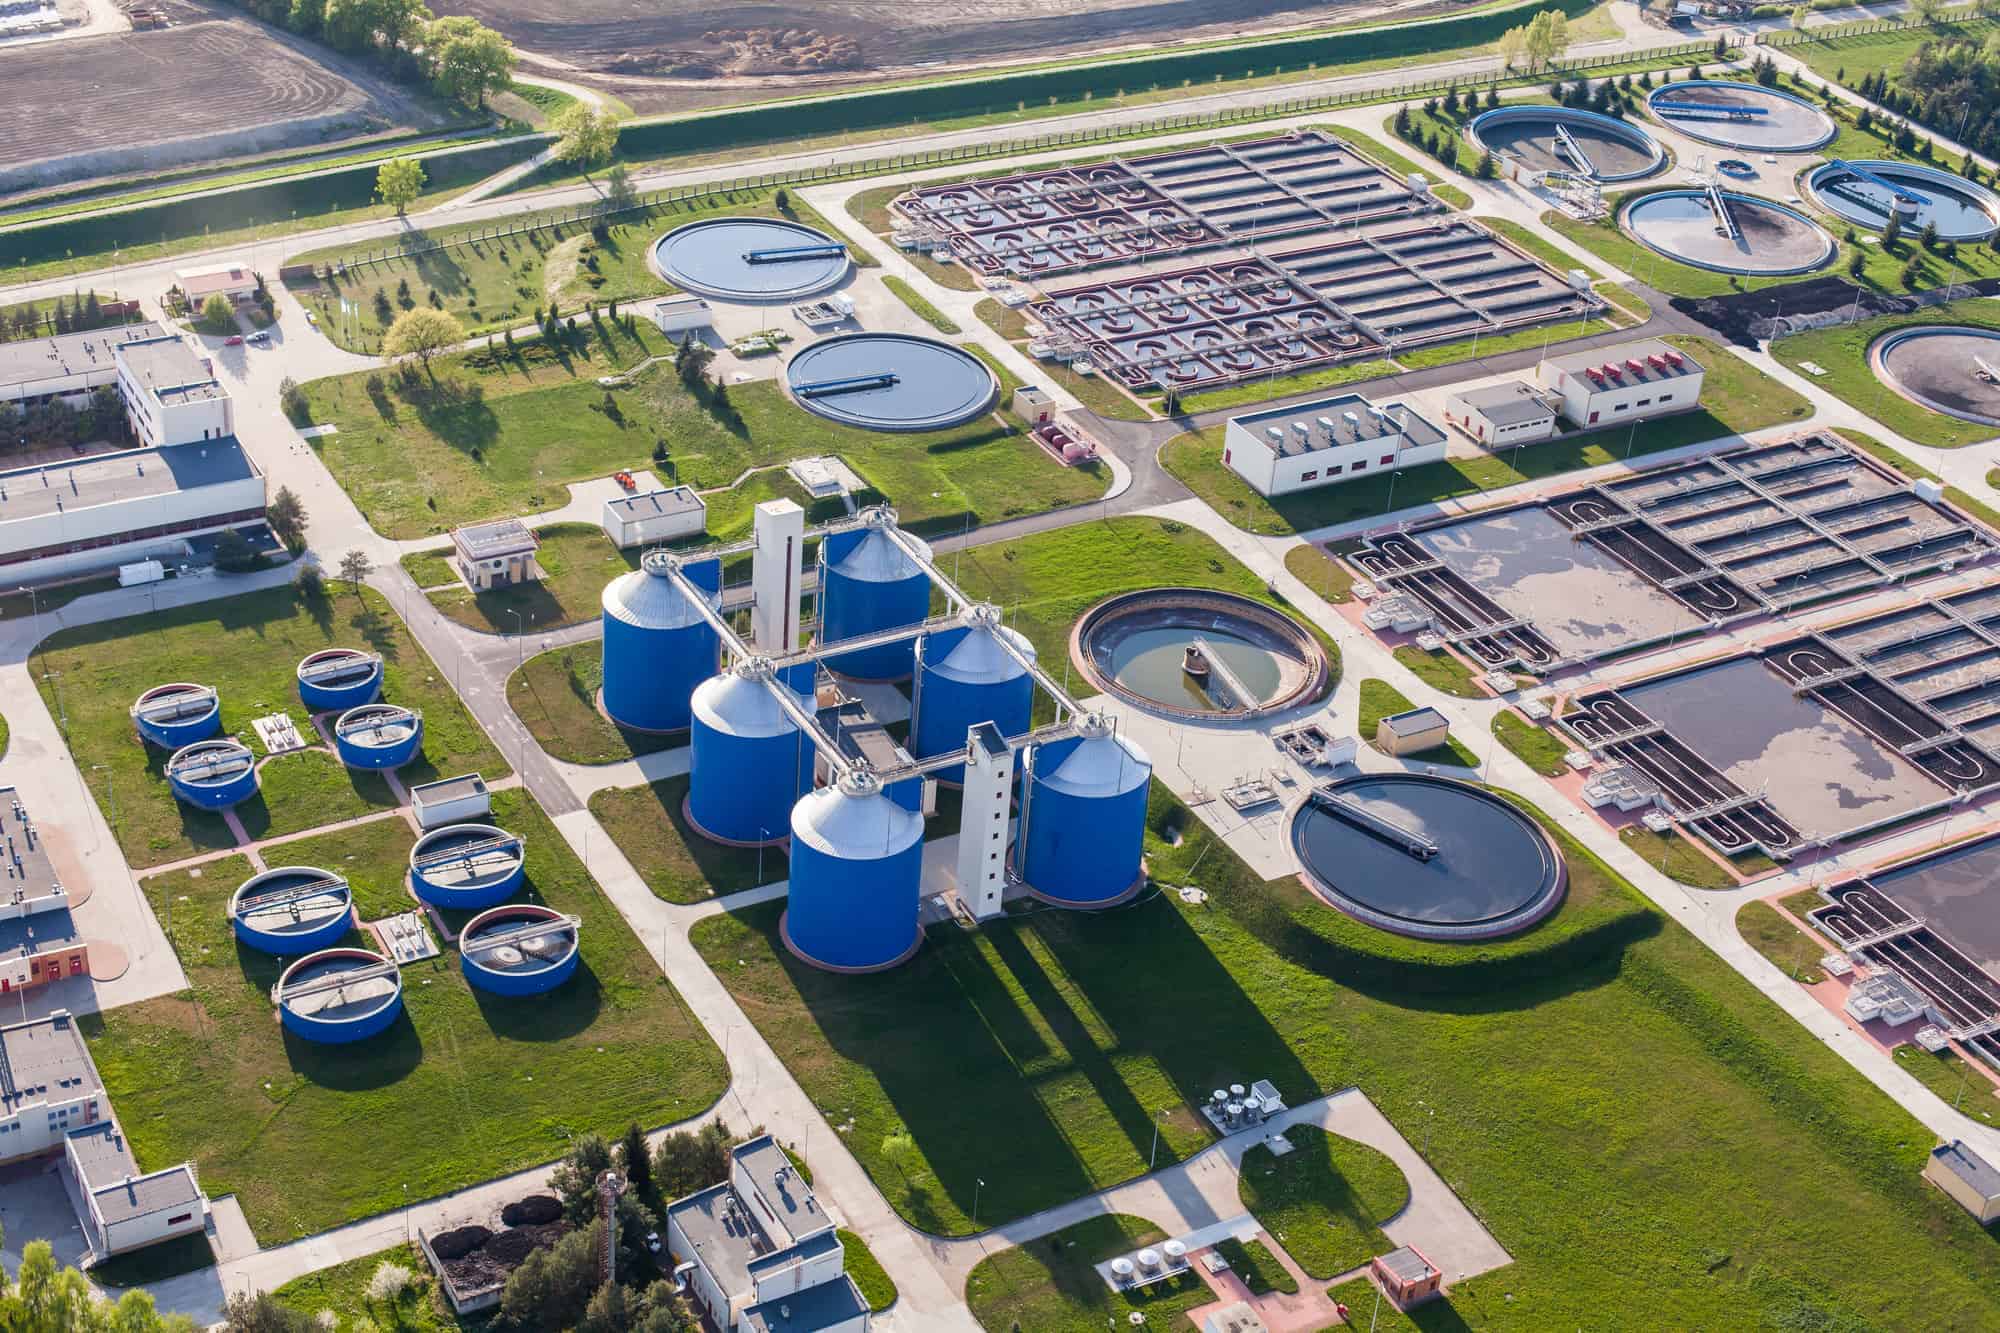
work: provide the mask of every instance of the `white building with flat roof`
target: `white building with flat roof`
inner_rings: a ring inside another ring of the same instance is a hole
[[[114,353],[121,343],[160,337],[168,332],[159,323],[145,322],[76,333],[0,342],[0,402],[31,407],[54,399],[72,406],[81,404],[96,387],[118,384],[118,369]]]
[[[135,438],[141,447],[149,448],[233,436],[235,428],[232,399],[214,373],[212,362],[177,334],[168,333],[154,337],[129,340],[114,347],[118,382]]]
[[[1557,432],[1557,414],[1553,400],[1520,381],[1512,380],[1456,391],[1445,397],[1445,424],[1458,429],[1476,441],[1493,448],[1505,448],[1547,440]]]
[[[221,295],[233,302],[247,300],[254,294],[259,284],[255,272],[239,261],[227,261],[222,263],[187,268],[175,271],[175,285],[181,289],[191,308],[197,311],[210,295]]]
[[[706,531],[706,504],[690,486],[676,486],[607,499],[601,517],[601,524],[608,537],[621,549],[667,542],[700,535]]]
[[[1352,393],[1231,417],[1225,425],[1223,461],[1262,495],[1274,496],[1442,460],[1446,455],[1446,438],[1443,432],[1404,402],[1378,406]]]
[[[188,555],[188,538],[263,521],[266,504],[266,479],[232,436],[204,441],[98,455],[72,463],[35,466],[0,472],[0,586],[85,574],[148,558],[178,560]]]
[[[1538,366],[1539,386],[1559,399],[1563,416],[1577,426],[1594,427],[1631,422],[1698,407],[1705,374],[1703,366],[1661,339],[1648,339],[1548,358]]]

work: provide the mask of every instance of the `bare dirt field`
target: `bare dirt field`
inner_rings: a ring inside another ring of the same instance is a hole
[[[0,49],[0,87],[6,87],[6,113],[0,116],[0,193],[39,185],[338,140],[438,120],[435,114],[384,81],[348,67],[328,54],[255,23],[181,1],[170,6],[177,26]]]
[[[435,12],[469,14],[505,33],[535,65],[608,84],[641,111],[663,111],[809,86],[843,86],[897,75],[1052,57],[1109,53],[1121,48],[1462,7],[1433,0],[1096,0],[1013,0],[1004,6],[959,0],[791,0],[787,3],[699,3],[695,0],[658,0],[643,13],[628,0],[573,0],[556,10],[538,0],[441,0]]]

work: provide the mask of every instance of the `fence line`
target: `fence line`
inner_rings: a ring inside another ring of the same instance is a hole
[[[529,222],[495,223],[445,240],[379,250],[341,262],[343,270],[417,257],[527,234],[666,210],[677,211],[681,205],[742,194],[898,173],[933,166],[1025,155],[1065,147],[1093,145],[1289,117],[1348,106],[1406,101],[1456,90],[1463,92],[1566,79],[1597,69],[1637,64],[1670,64],[1685,60],[1714,59],[1715,43],[1703,40],[1634,54],[1617,52],[1552,63],[1539,72],[1427,79],[1384,89],[1359,89],[1257,105],[1170,116],[1129,124],[972,144],[667,188],[614,208],[608,199]]]

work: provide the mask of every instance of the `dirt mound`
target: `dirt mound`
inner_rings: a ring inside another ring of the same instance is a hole
[[[491,1260],[511,1266],[519,1264],[536,1247],[533,1236],[523,1230],[507,1230],[494,1235],[483,1248],[483,1254]]]
[[[490,1229],[475,1224],[454,1229],[431,1238],[431,1248],[441,1260],[448,1262],[462,1258],[484,1245],[494,1233]]]
[[[1821,277],[1747,292],[1707,298],[1672,297],[1670,304],[1677,311],[1704,324],[1738,346],[1754,347],[1762,340],[1854,318],[1906,313],[1943,302],[1943,290],[1912,296],[1897,296],[1865,289],[1838,277]],[[2000,292],[2000,279],[1989,278],[1953,285],[1952,296],[1992,296]]]
[[[509,1227],[555,1222],[562,1214],[562,1204],[552,1195],[531,1195],[503,1207],[500,1220]]]

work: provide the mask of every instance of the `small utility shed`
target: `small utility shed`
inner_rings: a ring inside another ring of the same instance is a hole
[[[706,530],[706,504],[690,486],[678,485],[671,488],[615,497],[606,501],[600,522],[608,537],[621,549],[642,545],[667,542],[703,534]]]
[[[1979,1156],[1962,1141],[1954,1140],[1933,1149],[1923,1173],[1926,1178],[1959,1203],[1982,1224],[1989,1224],[2000,1217],[2000,1171]]]
[[[1543,441],[1556,433],[1556,413],[1554,405],[1522,381],[1512,380],[1495,384],[1461,390],[1448,395],[1445,404],[1445,422],[1485,445],[1503,447]]]
[[[1436,1297],[1442,1289],[1442,1273],[1423,1253],[1412,1246],[1404,1246],[1371,1260],[1371,1272],[1384,1291],[1399,1308],[1405,1309]]]
[[[410,788],[412,811],[420,827],[427,830],[457,823],[482,821],[491,815],[490,793],[480,774],[475,773],[442,779]]]
[[[1426,751],[1445,745],[1448,740],[1448,720],[1433,707],[1421,707],[1379,718],[1375,741],[1377,748],[1390,755],[1399,757]]]
[[[653,320],[661,332],[669,335],[686,333],[711,328],[713,323],[712,310],[707,301],[693,295],[677,295],[656,302],[652,309]]]
[[[534,559],[540,544],[534,533],[517,519],[507,519],[461,527],[453,531],[452,540],[460,573],[472,590],[481,592],[535,579],[539,576]]]

